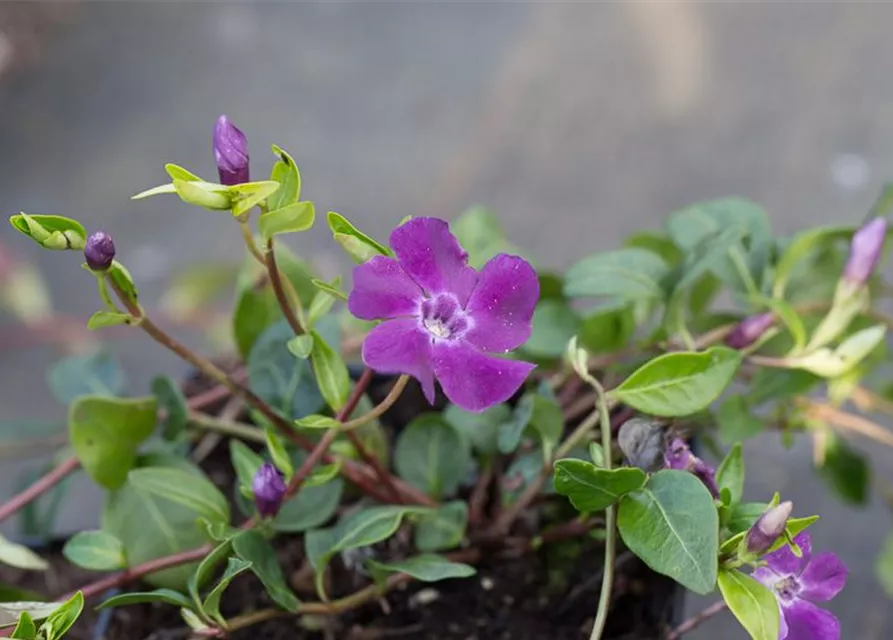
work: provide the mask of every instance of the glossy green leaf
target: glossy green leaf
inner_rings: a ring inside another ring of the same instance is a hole
[[[18,640],[36,640],[37,632],[37,627],[32,617],[27,611],[23,611],[19,616],[18,621],[10,636],[10,638]]]
[[[227,562],[227,567],[215,586],[210,592],[201,605],[202,611],[208,616],[223,626],[225,626],[225,620],[219,611],[220,600],[224,592],[234,578],[252,567],[252,563],[235,557],[230,557]]]
[[[736,443],[731,449],[720,465],[717,470],[716,477],[717,486],[721,490],[726,489],[730,492],[732,505],[740,503],[744,492],[745,469],[741,445],[740,443]]]
[[[131,324],[133,319],[129,314],[125,313],[105,311],[97,311],[88,319],[87,326],[88,330],[96,330],[108,327]]]
[[[151,383],[151,390],[157,400],[159,408],[164,410],[165,415],[161,422],[161,433],[165,440],[174,440],[186,429],[189,419],[189,411],[186,399],[180,386],[170,376],[156,376]]]
[[[240,558],[251,563],[251,571],[260,579],[270,596],[279,606],[288,611],[296,611],[300,603],[298,599],[287,585],[272,545],[258,531],[250,530],[233,539],[233,549]]]
[[[117,360],[108,350],[100,349],[90,354],[71,356],[58,361],[47,373],[47,383],[54,398],[61,404],[67,405],[80,396],[90,395],[97,396],[117,396],[123,394],[126,384],[126,378],[123,370]]]
[[[602,469],[586,461],[571,459],[562,459],[555,463],[554,487],[558,493],[567,496],[576,509],[584,513],[589,513],[601,511],[614,504],[629,492],[639,489],[644,485],[647,477],[642,470],[632,467],[623,467],[610,470]]]
[[[113,489],[122,485],[135,461],[137,449],[154,431],[157,411],[157,403],[154,397],[130,399],[90,396],[80,396],[70,406],[68,419],[71,444],[83,468],[94,481],[106,488]]]
[[[717,575],[718,533],[718,515],[711,495],[701,481],[691,474],[683,471],[665,470],[653,474],[643,488],[625,495],[620,502],[618,512],[618,529],[626,546],[656,572],[669,576],[684,586],[699,594],[707,594],[715,588]]]
[[[345,218],[337,213],[330,211],[327,215],[327,220],[335,240],[353,259],[357,263],[363,263],[377,255],[391,255],[390,251],[383,245],[358,230]]]
[[[82,592],[78,591],[70,598],[50,614],[39,628],[39,632],[41,632],[46,640],[61,640],[77,620],[83,610],[84,604],[84,597]]]
[[[49,564],[32,550],[25,546],[11,542],[0,534],[0,564],[6,565],[27,570],[43,571],[49,568]]]
[[[400,434],[396,442],[394,463],[398,474],[410,484],[436,498],[454,494],[470,469],[471,461],[468,446],[455,429],[440,414],[424,414],[414,419]]]
[[[23,212],[10,217],[10,222],[16,230],[31,238],[44,248],[55,250],[82,250],[85,246],[87,235],[85,228],[78,221],[58,215],[30,215]]]
[[[256,206],[264,202],[270,195],[275,193],[280,188],[280,183],[271,180],[237,184],[229,187],[229,194],[232,200],[231,205],[233,215],[237,217],[249,212]]]
[[[83,568],[98,571],[112,571],[125,568],[127,564],[123,544],[116,536],[104,531],[96,530],[79,532],[67,541],[63,549],[64,556],[72,563]]]
[[[652,415],[673,417],[690,415],[706,408],[722,393],[731,381],[741,362],[740,352],[723,347],[714,347],[703,352],[675,352],[662,355],[641,366],[620,385],[610,393],[614,398],[641,411]]]
[[[171,163],[167,163],[164,167],[166,172],[172,180],[195,181],[202,181],[202,179],[186,169],[178,165]]]
[[[173,183],[167,183],[150,188],[131,196],[131,200],[140,200],[157,195],[168,194],[173,194],[177,193],[177,190]],[[189,180],[185,177],[180,180],[187,181]]]
[[[762,421],[751,413],[745,396],[735,395],[727,397],[720,405],[717,416],[718,428],[718,433],[722,441],[726,443],[741,442],[757,435],[764,430],[765,426]]]
[[[231,539],[223,541],[212,549],[208,554],[203,557],[190,577],[188,583],[188,591],[194,604],[189,608],[201,608],[202,602],[200,594],[201,587],[210,580],[219,566],[231,555],[233,543]]]
[[[135,592],[123,593],[112,597],[106,600],[96,608],[101,609],[112,607],[132,605],[133,604],[154,603],[158,602],[172,605],[177,607],[190,608],[194,606],[192,601],[184,595],[176,591],[169,589],[159,589],[149,592]]]
[[[312,334],[302,334],[292,337],[286,344],[287,348],[292,355],[303,360],[309,358],[312,352],[314,342]]]
[[[414,544],[419,551],[427,552],[451,549],[458,547],[464,539],[466,531],[468,518],[468,505],[464,501],[459,500],[445,503],[439,507],[418,515],[414,519]]]
[[[272,212],[296,203],[300,200],[301,184],[301,177],[300,172],[291,155],[276,145],[272,145],[272,152],[277,158],[271,172],[271,180],[279,183],[279,187],[267,200],[267,209]]]
[[[128,475],[128,483],[139,491],[158,496],[184,506],[212,522],[229,522],[229,506],[223,494],[204,476],[178,469],[159,467],[133,469]]]
[[[564,299],[544,299],[537,304],[533,317],[533,328],[531,336],[523,346],[524,351],[537,358],[558,358],[563,354],[569,340],[579,332],[580,320]]]
[[[315,219],[315,208],[313,202],[296,202],[281,208],[262,214],[258,219],[258,227],[263,239],[267,241],[280,234],[302,232],[311,228]]]
[[[565,277],[565,294],[572,298],[585,297],[606,297],[625,300],[646,300],[663,299],[665,295],[663,283],[670,273],[669,267],[665,261],[654,253],[638,248],[630,248],[590,256],[577,263],[569,269]]]
[[[122,264],[116,260],[114,260],[106,273],[107,277],[111,279],[129,301],[135,305],[138,305],[138,291],[133,279],[128,269]]]
[[[183,202],[210,210],[227,210],[233,207],[233,198],[227,187],[210,182],[173,179],[172,183],[174,190]],[[138,196],[143,196],[147,193],[144,192]]]
[[[384,563],[371,560],[367,561],[374,571],[385,573],[403,573],[423,582],[434,582],[446,579],[470,577],[476,573],[475,569],[471,566],[463,563],[454,562],[435,554],[422,554],[406,559]]]
[[[347,400],[350,392],[350,377],[346,366],[340,354],[335,351],[318,332],[312,330],[313,342],[313,348],[311,356],[312,369],[321,394],[331,409],[337,412],[343,407]]]
[[[510,408],[504,404],[498,404],[480,413],[474,413],[466,411],[453,404],[449,404],[442,415],[471,446],[478,453],[489,456],[498,453],[498,438],[500,427],[511,419],[512,413]]]
[[[734,615],[754,640],[777,640],[779,634],[780,618],[780,609],[774,594],[765,586],[753,578],[735,570],[724,570],[718,574],[718,585],[723,598]]]
[[[277,431],[272,426],[267,426],[264,430],[267,447],[271,458],[274,464],[277,468],[285,477],[286,483],[290,480],[294,472],[290,457],[286,450],[284,441]]]
[[[283,504],[278,514],[272,521],[273,530],[289,533],[299,533],[323,525],[334,516],[344,492],[344,481],[337,477],[338,464],[317,466],[305,481],[297,495]],[[302,451],[292,451],[292,463],[297,469],[306,458],[307,454]]]

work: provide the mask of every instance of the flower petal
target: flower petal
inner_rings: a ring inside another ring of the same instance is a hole
[[[764,566],[762,566],[753,570],[750,576],[760,582],[771,590],[774,590],[775,584],[783,578],[769,568]]]
[[[838,556],[830,552],[821,552],[814,555],[802,573],[799,579],[801,587],[800,596],[808,600],[817,601],[828,601],[837,595],[844,587],[847,576],[847,569]]]
[[[464,308],[477,280],[477,274],[467,263],[467,254],[450,231],[447,222],[436,218],[413,218],[395,229],[390,236],[390,244],[394,251],[400,264],[414,281],[430,294],[446,292],[453,293]]]
[[[434,372],[448,399],[461,408],[473,412],[481,412],[490,407],[508,400],[518,389],[536,365],[527,362],[508,360],[484,354],[471,345],[461,341],[441,341],[434,344],[431,349]]]
[[[808,601],[797,598],[792,601],[782,609],[788,628],[787,640],[840,640],[841,633],[839,620],[831,613],[816,606]]]
[[[780,610],[779,623],[779,633],[778,640],[787,640],[789,632],[789,628],[785,616],[784,610],[779,601],[778,605]]]
[[[429,334],[419,327],[419,321],[413,318],[389,320],[379,325],[368,334],[363,343],[362,356],[364,363],[369,367],[381,373],[395,373],[411,375],[418,380],[428,401],[433,403],[435,395],[434,379],[430,351],[431,343]]]
[[[355,267],[353,271],[353,288],[348,297],[348,307],[351,314],[358,318],[365,320],[384,319],[418,314],[420,302],[424,296],[422,291],[393,258],[382,256],[376,256],[368,261]]]
[[[794,538],[802,552],[802,557],[796,557],[791,549],[790,545],[786,544],[777,550],[767,555],[763,558],[771,569],[782,576],[794,575],[798,575],[810,560],[811,556],[811,539],[808,533],[802,532]]]
[[[516,256],[500,254],[488,261],[479,274],[477,284],[468,301],[466,310],[473,320],[472,328],[465,334],[465,339],[481,349],[490,352],[507,352],[518,347],[528,339],[532,330],[532,316],[539,297],[539,283],[535,269],[525,260]]]

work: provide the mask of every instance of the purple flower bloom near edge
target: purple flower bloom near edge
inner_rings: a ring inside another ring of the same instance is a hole
[[[427,399],[433,403],[435,393],[434,380],[439,381],[448,399],[465,410],[478,412],[509,399],[518,389],[536,365],[497,357],[490,353],[507,353],[524,343],[531,334],[533,312],[539,297],[539,282],[534,268],[520,257],[503,254],[495,256],[478,273],[467,264],[468,256],[443,220],[435,218],[413,218],[391,232],[390,242],[397,259],[377,255],[353,270],[354,287],[348,298],[349,312],[362,320],[386,320],[370,332],[363,343],[362,356],[366,365],[382,373],[409,374],[419,381]]]
[[[213,138],[213,149],[221,184],[229,186],[249,182],[249,160],[247,138],[241,130],[229,121],[226,115],[221,115],[216,122]]]
[[[666,468],[670,469],[688,471],[701,480],[714,498],[720,498],[720,493],[716,481],[714,468],[692,453],[685,441],[678,437],[671,440],[664,451],[664,463]]]
[[[822,602],[830,600],[842,590],[846,582],[847,568],[837,556],[829,551],[812,555],[810,534],[804,532],[795,537],[795,541],[802,551],[802,557],[796,557],[788,544],[763,558],[767,564],[753,571],[753,577],[772,590],[779,604],[781,612],[779,640],[839,640],[841,635],[839,620],[831,613],[816,606],[813,602]]]

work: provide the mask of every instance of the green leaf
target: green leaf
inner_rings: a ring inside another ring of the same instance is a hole
[[[282,571],[273,548],[269,542],[257,531],[250,530],[233,539],[233,547],[237,555],[244,560],[251,563],[251,571],[260,579],[270,596],[279,606],[288,611],[296,611],[300,603],[298,599],[286,584]]]
[[[400,434],[396,442],[394,463],[398,474],[410,484],[437,499],[443,496],[454,494],[470,469],[471,461],[467,443],[461,438],[456,430],[439,414],[424,414],[414,419]]]
[[[589,513],[601,511],[614,504],[629,492],[639,489],[644,485],[647,477],[643,471],[637,468],[625,467],[609,470],[599,468],[585,460],[563,459],[555,463],[554,485],[557,492],[568,497],[575,508],[580,512]]]
[[[631,305],[599,307],[583,314],[583,319],[579,331],[579,344],[592,354],[609,353],[616,351],[624,347],[633,337],[635,330],[635,320]]]
[[[27,547],[11,542],[0,534],[0,563],[21,569],[43,571],[49,569],[49,564],[38,555]]]
[[[773,287],[773,297],[777,299],[783,298],[787,284],[799,263],[810,254],[839,240],[850,240],[855,228],[848,226],[827,226],[807,230],[798,234],[787,247],[779,258],[775,266],[775,273]]]
[[[745,397],[738,395],[728,396],[720,405],[717,416],[719,436],[724,443],[733,443],[743,441],[755,436],[765,429],[763,422],[752,414]]]
[[[346,402],[350,392],[350,377],[346,366],[340,354],[333,350],[321,335],[315,331],[310,331],[313,338],[313,347],[311,358],[313,372],[321,393],[327,404],[336,412],[340,410]]]
[[[237,217],[249,212],[256,206],[261,203],[270,195],[278,191],[280,184],[275,181],[259,181],[257,182],[243,183],[230,186],[229,193],[232,198],[232,210],[233,216]]]
[[[504,404],[498,404],[480,413],[474,413],[466,411],[453,404],[449,404],[442,415],[457,431],[478,453],[489,456],[498,453],[498,436],[501,425],[510,420],[512,415],[510,408]]]
[[[300,200],[301,180],[299,169],[291,156],[285,151],[276,145],[272,145],[272,152],[278,158],[272,167],[271,180],[279,183],[279,188],[273,194],[268,197],[267,206],[269,211],[274,211],[296,203]]]
[[[314,297],[308,312],[308,320],[311,326],[314,326],[319,319],[329,312],[334,304],[341,297],[331,293],[332,290],[340,291],[341,277],[337,276],[332,282],[327,290],[320,290]]]
[[[131,195],[131,200],[140,200],[157,195],[168,194],[173,194],[177,193],[177,190],[173,183],[166,183],[140,192],[132,196]],[[189,180],[185,177],[180,180],[187,181]]]
[[[138,304],[138,291],[131,275],[125,266],[114,259],[112,263],[105,275],[114,282],[128,300],[135,305]]]
[[[507,240],[501,225],[496,215],[484,207],[474,206],[465,211],[451,223],[450,227],[453,234],[458,240],[469,256],[469,265],[479,270],[485,263],[498,254],[503,253],[522,256],[523,252]]]
[[[511,418],[501,423],[497,436],[497,440],[499,452],[506,454],[513,452],[520,444],[524,432],[533,417],[534,404],[533,395],[529,393],[524,395],[513,410]]]
[[[764,299],[763,301],[775,314],[784,324],[791,336],[794,342],[794,347],[797,351],[801,350],[806,346],[807,340],[806,330],[802,318],[790,304],[783,300],[775,299]]]
[[[201,606],[203,612],[222,626],[225,626],[225,620],[221,614],[219,609],[221,597],[226,589],[235,577],[252,567],[252,563],[235,557],[228,558],[226,569],[216,585],[207,596]]]
[[[824,464],[820,467],[819,472],[840,499],[847,503],[857,505],[865,504],[868,499],[871,476],[868,460],[864,455],[852,449],[841,439],[829,431],[825,450]]]
[[[111,353],[103,348],[87,355],[71,356],[58,361],[47,373],[47,383],[54,398],[61,404],[67,405],[80,396],[90,395],[113,396],[121,395],[124,391],[126,384],[125,374],[119,363]]]
[[[82,250],[85,246],[87,235],[86,231],[82,224],[75,220],[57,215],[29,215],[23,212],[10,217],[10,222],[16,230],[31,238],[44,248],[52,250]]]
[[[157,403],[154,397],[128,399],[91,396],[81,396],[70,405],[68,419],[71,444],[83,468],[93,480],[105,488],[112,489],[119,487],[125,482],[128,472],[133,467],[138,447],[154,432],[157,410]]]
[[[192,601],[184,595],[176,591],[169,589],[159,589],[149,592],[135,592],[123,593],[112,597],[106,600],[97,607],[97,609],[103,609],[111,607],[132,605],[133,604],[154,603],[159,602],[185,608],[192,608],[194,605]]]
[[[424,552],[444,550],[458,547],[464,538],[466,532],[468,516],[468,505],[464,501],[459,500],[446,503],[437,508],[419,515],[415,519],[414,542],[417,549]]]
[[[63,549],[63,555],[72,563],[86,569],[98,571],[112,571],[125,568],[127,564],[123,544],[118,538],[111,534],[100,530],[79,532],[67,541]]]
[[[206,477],[178,469],[158,467],[135,469],[128,474],[128,482],[137,490],[161,497],[184,506],[212,522],[230,522],[229,506],[224,496]]]
[[[32,619],[37,620],[46,618],[59,608],[61,603],[57,602],[31,602],[24,601],[20,602],[0,602],[0,628],[9,627],[16,625],[22,613],[27,613]]]
[[[628,494],[621,499],[618,512],[618,529],[626,546],[656,572],[669,576],[690,590],[703,595],[715,589],[717,575],[718,533],[718,515],[711,495],[704,485],[693,475],[683,471],[663,470],[653,474],[643,488]]]
[[[264,241],[268,241],[279,234],[302,232],[311,228],[315,219],[315,208],[313,202],[296,202],[281,208],[270,211],[261,215],[258,219],[258,227]]]
[[[151,383],[151,391],[156,398],[158,405],[166,414],[161,423],[161,433],[165,440],[174,440],[185,431],[189,421],[189,411],[186,399],[179,385],[169,376],[156,376]]]
[[[366,561],[375,571],[386,573],[403,573],[423,582],[434,582],[446,579],[470,577],[476,573],[473,567],[464,563],[452,562],[441,556],[434,554],[422,554],[406,559],[384,563],[371,560]]]
[[[26,640],[35,640],[37,633],[37,627],[32,617],[27,611],[23,611],[20,615],[17,623],[10,636],[11,639]]]
[[[610,394],[622,402],[650,415],[673,417],[690,415],[706,409],[723,391],[731,381],[741,362],[740,352],[723,347],[714,347],[703,352],[677,352],[661,355],[640,367]]]
[[[742,452],[742,448],[740,443],[736,443],[731,449],[720,465],[717,470],[716,477],[717,486],[721,490],[728,489],[731,496],[731,505],[739,504],[742,498],[744,489],[745,469]]]
[[[97,330],[103,328],[114,326],[130,324],[133,318],[127,313],[104,311],[97,311],[88,319],[87,326],[88,330]]]
[[[327,215],[327,220],[335,240],[353,259],[358,264],[364,263],[376,255],[391,255],[390,251],[384,246],[365,234],[356,229],[348,220],[336,212],[330,211]]]
[[[295,425],[303,429],[316,429],[325,430],[339,427],[341,423],[332,417],[323,415],[313,414],[298,419],[294,421]]]
[[[759,368],[753,378],[747,400],[753,406],[757,406],[769,401],[808,393],[813,387],[823,380],[815,375],[805,371],[793,369]]]
[[[178,165],[171,163],[167,163],[164,168],[166,172],[172,180],[193,181],[202,181],[202,179],[186,169]]]
[[[885,338],[886,326],[881,324],[858,331],[844,339],[839,346],[832,350],[828,348],[817,349],[803,356],[786,359],[787,365],[805,370],[816,375],[827,378],[839,377],[850,371],[871,353]]]
[[[563,355],[569,340],[579,332],[580,320],[564,299],[544,299],[537,304],[533,317],[533,327],[531,336],[523,346],[525,352],[536,358],[557,358]]]
[[[286,344],[287,348],[291,354],[300,359],[305,360],[311,356],[314,342],[313,336],[309,334],[303,334],[292,337]]]
[[[68,600],[50,614],[43,623],[39,630],[47,640],[58,640],[62,638],[75,623],[83,610],[84,604],[84,598],[82,592],[78,591]]]
[[[577,263],[569,269],[565,277],[565,294],[570,297],[607,297],[629,301],[663,299],[665,295],[663,283],[670,273],[669,267],[663,259],[649,251],[637,248],[629,248],[590,256]]]
[[[272,521],[273,529],[280,532],[293,533],[302,532],[323,525],[332,518],[337,509],[344,491],[344,481],[334,476],[333,471],[337,472],[338,464],[315,467],[313,473],[307,478],[298,494],[283,504],[278,514]],[[292,459],[293,464],[297,467],[307,458],[303,451],[294,451]]]
[[[529,426],[537,432],[546,450],[550,452],[559,442],[564,430],[564,418],[560,407],[554,398],[549,398],[539,393],[533,396],[533,408]]]
[[[278,432],[272,426],[267,426],[264,430],[267,447],[274,464],[277,468],[285,477],[286,483],[290,480],[294,472],[290,457],[286,450],[284,442]]]
[[[741,242],[748,232],[742,225],[735,225],[717,231],[705,237],[697,244],[687,251],[685,260],[680,270],[680,276],[675,282],[673,288],[674,292],[679,292],[693,285],[711,270],[717,271],[718,266],[728,260],[729,254],[737,251],[741,252]]]
[[[732,505],[726,527],[734,534],[744,532],[752,526],[761,515],[765,512],[768,507],[767,503],[758,502],[756,503],[741,503]],[[724,548],[726,543],[723,543]]]
[[[263,459],[246,445],[233,437],[229,442],[231,463],[236,473],[236,477],[241,485],[250,489],[251,488],[253,479],[263,462]]]
[[[348,296],[340,287],[340,276],[334,280],[332,284],[326,282],[318,279],[312,279],[312,284],[321,291],[326,293],[336,299],[339,299],[347,302]],[[339,286],[333,284],[337,281]]]
[[[729,608],[753,640],[777,640],[780,626],[780,609],[773,593],[765,586],[756,580],[736,570],[724,570],[718,574],[718,585],[721,593]]]
[[[220,543],[199,562],[189,579],[188,584],[188,591],[194,604],[189,607],[191,609],[197,607],[201,608],[202,601],[200,595],[200,589],[211,577],[222,562],[229,557],[232,551],[233,542],[231,538]]]

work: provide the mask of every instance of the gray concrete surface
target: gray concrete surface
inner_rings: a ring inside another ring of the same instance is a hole
[[[196,260],[226,258],[239,249],[239,237],[225,217],[186,208],[173,199],[130,202],[129,195],[163,181],[162,163],[173,160],[211,177],[210,134],[215,116],[224,111],[248,133],[258,175],[270,142],[291,150],[302,168],[307,198],[346,214],[370,232],[382,234],[405,214],[453,216],[471,203],[486,203],[501,215],[514,241],[530,247],[545,266],[562,267],[591,251],[615,247],[627,233],[659,224],[665,214],[692,201],[736,193],[765,204],[779,232],[819,223],[860,221],[881,183],[893,177],[893,90],[889,78],[893,49],[888,33],[893,6],[874,3],[385,3],[245,3],[98,3],[82,5],[75,20],[49,44],[41,66],[0,82],[0,186],[4,215],[18,211],[68,213],[114,234],[129,264],[140,261],[145,301],[152,301],[172,267]],[[888,638],[893,628],[888,601],[875,584],[873,562],[891,519],[878,498],[866,510],[841,506],[813,481],[807,442],[785,451],[772,436],[749,444],[749,494],[757,498],[779,488],[801,513],[818,512],[824,519],[814,532],[817,546],[838,550],[852,569],[848,589],[830,606],[843,620],[845,638]],[[46,350],[4,352],[0,366],[1,417],[61,417],[62,409],[45,400],[43,368],[54,356]],[[89,280],[72,260],[24,247],[0,226],[1,242],[15,242],[48,272],[60,310],[84,315],[96,307]],[[138,338],[118,346],[136,392],[144,391],[149,372],[181,373],[183,366]],[[83,482],[63,513],[63,528],[93,525],[97,498]],[[328,266],[339,264],[321,228],[296,240],[294,248]],[[729,617],[717,618],[691,638],[742,638]],[[0,492],[10,494],[12,479],[32,462],[1,459]],[[890,452],[868,445],[879,477],[891,480]],[[690,600],[692,612],[708,600]]]

